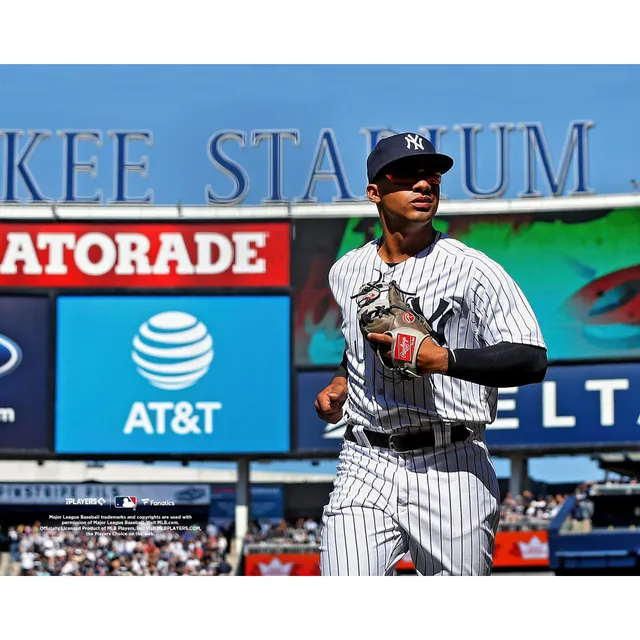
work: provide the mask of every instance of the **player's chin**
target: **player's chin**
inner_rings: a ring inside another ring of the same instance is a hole
[[[410,203],[405,212],[405,218],[415,222],[428,222],[435,216],[437,209],[437,203],[416,203]]]

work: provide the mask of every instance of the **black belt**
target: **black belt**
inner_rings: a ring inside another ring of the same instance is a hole
[[[398,453],[405,453],[410,451],[427,447],[434,447],[436,443],[434,431],[428,431],[404,434],[388,434],[370,430],[364,429],[363,432],[371,445],[377,447],[389,449]],[[465,440],[471,435],[471,430],[462,424],[458,423],[451,426],[451,435],[450,442],[453,443]],[[353,433],[353,427],[348,425],[345,432],[345,440],[358,443]]]

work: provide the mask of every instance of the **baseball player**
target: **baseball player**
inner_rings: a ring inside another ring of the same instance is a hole
[[[317,395],[315,406],[319,417],[334,424],[343,418],[347,425],[333,490],[324,511],[321,545],[321,575],[391,575],[398,560],[409,551],[418,575],[490,575],[499,514],[499,489],[484,437],[485,426],[496,418],[497,387],[514,387],[543,381],[547,366],[546,347],[537,321],[520,288],[499,265],[482,253],[434,229],[432,223],[438,209],[441,176],[452,168],[454,159],[436,152],[431,142],[416,133],[403,133],[380,140],[367,159],[368,199],[377,206],[383,230],[382,237],[344,255],[330,268],[329,285],[343,316],[344,357],[330,384]]]

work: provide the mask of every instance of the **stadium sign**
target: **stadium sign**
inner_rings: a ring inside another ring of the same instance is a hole
[[[290,370],[289,348],[290,298],[284,295],[175,296],[163,295],[90,296],[60,295],[57,300],[57,337],[55,425],[55,452],[82,457],[100,454],[127,457],[202,454],[220,455],[289,453]],[[258,317],[269,340],[260,347],[261,364],[243,384],[246,363],[255,351],[255,340],[242,338],[254,335]],[[268,428],[264,428],[264,406],[271,404]]]
[[[117,495],[135,495],[142,505],[147,498],[151,502],[172,502],[178,505],[210,505],[211,485],[203,484],[184,485],[180,484],[156,484],[150,483],[140,484],[78,483],[0,483],[0,505],[42,505],[93,504],[109,508]]]
[[[42,296],[0,296],[0,303],[0,409],[0,453],[13,452],[47,452],[50,447],[50,436],[49,367],[51,351],[49,324],[51,319],[49,298]]]
[[[5,161],[1,168],[3,191],[0,195],[0,204],[160,204],[153,191],[163,177],[155,178],[152,163],[162,163],[152,147],[163,135],[153,130],[46,130],[6,129],[0,131]],[[190,196],[191,204],[238,205],[247,199],[253,180],[261,184],[261,203],[318,202],[317,188],[322,183],[332,183],[332,201],[343,202],[364,200],[364,188],[354,190],[351,185],[363,182],[361,168],[349,181],[335,129],[327,127],[311,134],[295,128],[243,129],[218,129],[202,139],[197,152],[200,157],[187,158],[187,164],[207,164],[210,178],[199,186],[200,202]],[[516,169],[509,159],[516,131],[522,137],[518,145],[522,154],[517,166],[518,197],[577,195],[595,193],[589,184],[588,133],[596,124],[591,120],[578,120],[567,123],[564,147],[559,155],[551,151],[541,122],[514,122],[459,124],[451,126],[414,124],[413,128],[430,140],[438,150],[455,156],[459,187],[467,198],[488,199],[504,196]],[[343,145],[357,146],[363,151],[358,167],[364,167],[366,156],[380,139],[401,131],[396,128],[378,128],[364,127],[353,131]],[[60,186],[53,193],[49,179],[47,188],[41,186],[39,173],[33,165],[46,165],[44,156],[61,158],[57,172]],[[488,163],[478,152],[479,146],[496,149],[493,176],[478,178],[480,168]],[[305,171],[300,174],[300,161],[287,147],[315,146]],[[285,193],[285,176],[294,171],[299,175],[296,195]],[[451,131],[458,138],[459,152],[453,153],[443,148],[443,137]],[[259,166],[250,155],[261,152],[263,162]],[[111,148],[104,155],[100,163],[97,154],[104,147]],[[266,148],[266,163],[262,150],[251,151],[258,147]],[[573,164],[574,179],[569,181],[569,171]],[[109,187],[104,177],[109,175]]]
[[[587,451],[638,450],[640,445],[640,366],[637,362],[610,364],[550,366],[542,383],[510,388],[499,388],[495,420],[487,425],[486,440],[493,455],[507,455],[511,453],[574,453]],[[332,374],[331,370],[299,372],[298,377],[297,449],[301,453],[337,453],[340,449],[346,425],[342,422],[332,426],[319,419],[314,408],[316,394],[329,383]]]
[[[289,282],[289,228],[287,223],[192,225],[150,224],[100,224],[57,224],[0,224],[0,286],[107,287],[155,287],[162,288],[208,286],[287,286]]]

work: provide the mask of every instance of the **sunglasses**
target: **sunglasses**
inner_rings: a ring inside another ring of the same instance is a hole
[[[431,172],[429,173],[423,169],[408,169],[397,168],[391,173],[385,174],[385,177],[391,182],[395,184],[412,186],[421,181],[424,180],[431,185],[441,185],[441,173],[437,172]]]

